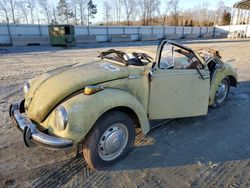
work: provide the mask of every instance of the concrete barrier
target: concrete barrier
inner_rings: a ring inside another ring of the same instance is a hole
[[[12,39],[13,46],[21,46],[38,45],[49,45],[50,43],[49,37],[47,36],[13,36]]]
[[[111,37],[111,41],[114,42],[121,42],[132,41],[131,36],[132,35],[126,35],[128,34],[124,35],[116,34],[112,34]]]
[[[183,38],[185,38],[185,34],[196,34],[197,37],[208,38],[214,37],[219,38],[226,38],[229,31],[240,30],[244,30],[248,38],[250,35],[250,25],[230,25],[226,26],[206,27],[198,27],[166,26],[138,26],[89,26],[91,27],[83,26],[75,26],[75,36],[77,43],[89,43],[98,42],[119,41],[154,40],[158,40],[162,38],[173,39],[173,40]],[[0,23],[0,44],[3,45],[11,44],[13,37],[13,42],[15,46],[19,46],[35,44],[42,45],[50,44],[49,41],[48,25],[14,24],[10,24]],[[123,33],[126,36],[122,36]],[[89,33],[90,36],[86,35]]]
[[[170,34],[166,34],[165,37],[167,39],[172,39],[170,40],[176,39],[180,39],[181,37],[179,34],[175,33],[168,33]]]
[[[227,38],[228,37],[228,33],[218,33],[213,37],[216,38]]]
[[[206,39],[210,39],[214,36],[210,33],[203,33],[201,36],[201,38]]]
[[[158,40],[157,34],[144,34],[140,36],[140,40],[143,41],[147,41]]]
[[[194,39],[199,37],[195,34],[193,33],[187,33],[189,34],[185,34],[184,37],[186,39]]]
[[[96,43],[97,42],[96,37],[96,35],[77,35],[75,36],[76,42],[77,43]]]

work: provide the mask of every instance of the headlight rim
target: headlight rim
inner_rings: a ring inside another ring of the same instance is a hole
[[[65,108],[66,107],[60,106],[58,106],[55,110],[55,126],[57,130],[61,131],[65,130],[68,124],[68,114]],[[58,122],[58,120],[60,121],[62,122]]]

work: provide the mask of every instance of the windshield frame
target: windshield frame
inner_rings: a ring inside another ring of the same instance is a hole
[[[165,39],[161,41],[160,41],[157,48],[156,59],[155,64],[153,64],[153,68],[156,68],[162,70],[164,69],[160,68],[160,63],[162,52],[163,49],[165,45],[171,44],[172,45],[183,49],[194,55],[194,57],[196,57],[199,61],[203,68],[205,68],[205,61],[194,51],[190,48],[175,42],[170,40]]]

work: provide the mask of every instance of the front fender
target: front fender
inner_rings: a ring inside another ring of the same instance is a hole
[[[211,106],[213,104],[216,92],[217,89],[222,80],[226,77],[229,77],[232,85],[232,81],[236,82],[234,83],[236,84],[232,86],[236,86],[238,81],[236,80],[238,79],[236,69],[234,68],[230,65],[226,63],[224,63],[223,67],[218,70],[213,77],[211,81],[210,91],[209,104]]]
[[[79,94],[66,101],[62,104],[65,108],[68,113],[68,123],[67,127],[64,131],[60,131],[53,127],[54,117],[54,112],[52,112],[49,122],[49,127],[48,129],[50,134],[56,135],[60,137],[71,139],[76,143],[80,142],[87,134],[98,119],[107,111],[116,107],[127,107],[134,111],[138,118],[143,132],[146,135],[150,129],[149,122],[145,110],[142,105],[134,96],[127,92],[117,89],[113,89],[107,88],[103,90],[92,95]]]

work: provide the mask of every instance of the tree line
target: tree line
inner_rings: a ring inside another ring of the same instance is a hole
[[[47,0],[0,0],[0,22],[10,23],[37,24],[65,24],[86,25],[91,24],[92,19],[94,19],[97,12],[97,5],[91,0],[59,0],[56,5]]]
[[[0,22],[6,23],[47,24],[63,24],[86,25],[92,24],[94,23],[98,25],[142,25],[146,26],[151,25],[162,25],[185,26],[201,26],[224,25],[230,24],[231,15],[231,11],[229,7],[226,7],[223,1],[219,1],[215,9],[209,9],[209,4],[205,3],[198,5],[191,9],[182,9],[179,0],[170,0],[166,1],[154,0],[104,0],[101,2],[97,5],[93,0],[58,0],[56,4],[48,0],[0,0]],[[98,10],[102,15],[102,20],[94,21]],[[98,6],[101,4],[102,2],[102,6]]]
[[[171,0],[164,2],[159,1],[161,0],[105,0],[103,4],[103,15],[104,19],[103,24],[110,25],[146,25],[144,26],[153,25],[161,25],[184,26],[202,26],[225,25],[229,25],[231,18],[231,9],[225,5],[224,1],[220,0],[217,4],[215,9],[209,9],[209,3],[202,3],[191,9],[182,9],[179,0]],[[162,6],[165,7],[163,11],[161,8]]]

